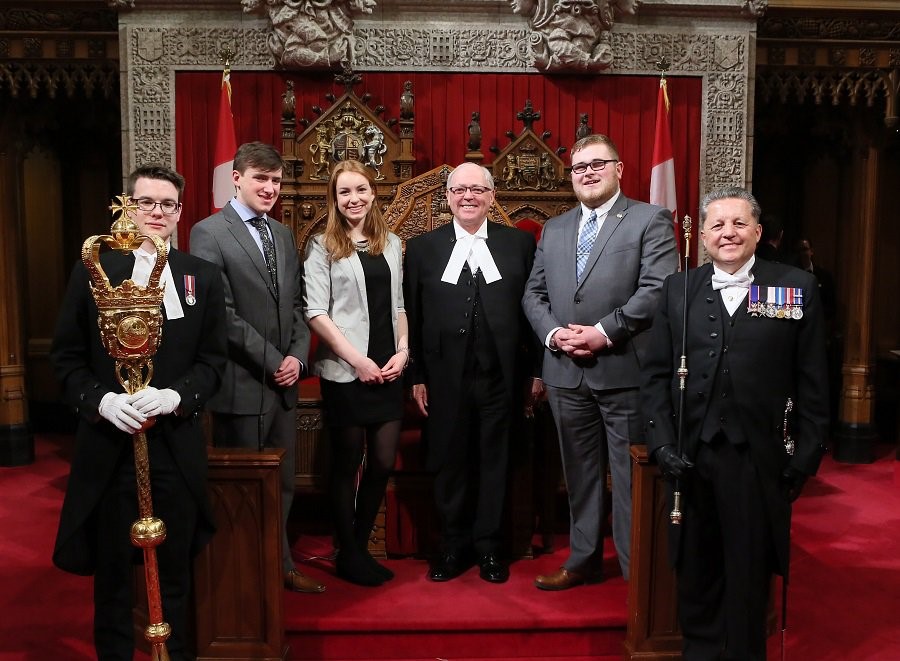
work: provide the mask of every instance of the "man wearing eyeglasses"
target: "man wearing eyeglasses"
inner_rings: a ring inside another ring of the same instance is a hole
[[[677,269],[677,253],[670,210],[626,198],[619,189],[624,167],[614,143],[607,136],[594,134],[577,141],[571,151],[573,189],[579,204],[573,209],[546,222],[523,300],[524,311],[537,335],[546,346],[542,374],[557,427],[570,507],[570,557],[556,572],[536,577],[535,586],[544,590],[562,590],[601,579],[605,515],[607,511],[606,476],[608,467],[612,478],[612,533],[624,579],[629,577],[631,514],[631,463],[628,446],[639,441],[642,430],[638,391],[642,351],[664,279]]]
[[[426,420],[427,467],[435,472],[435,499],[442,526],[442,553],[427,575],[430,580],[440,582],[455,578],[477,562],[482,580],[502,584],[509,576],[508,564],[501,556],[501,528],[506,485],[511,423],[514,417],[523,414],[522,399],[535,360],[522,353],[538,346],[518,305],[534,258],[535,243],[532,234],[487,220],[494,197],[494,184],[489,170],[469,162],[456,168],[448,178],[447,197],[454,221],[408,241],[405,260],[404,297],[410,330],[412,396]]]
[[[117,380],[115,363],[101,344],[97,308],[89,288],[89,275],[80,260],[74,269],[59,316],[50,356],[65,397],[79,416],[74,455],[52,560],[60,569],[82,575],[94,575],[94,642],[98,659],[132,659],[134,652],[132,575],[136,550],[130,542],[130,527],[139,518],[132,433],[146,429],[154,514],[166,525],[166,539],[157,549],[163,614],[172,631],[166,645],[172,661],[189,658],[186,633],[192,557],[210,538],[215,528],[207,495],[207,460],[199,413],[219,386],[226,363],[225,308],[221,274],[217,266],[168,245],[180,219],[184,177],[167,167],[149,165],[138,168],[128,177],[127,190],[139,209],[132,216],[142,234],[159,236],[168,246],[167,261],[159,283],[164,286],[162,334],[149,387],[129,396]],[[146,239],[140,248],[127,255],[111,250],[101,254],[101,265],[114,288],[127,279],[146,287],[157,256],[154,243]]]

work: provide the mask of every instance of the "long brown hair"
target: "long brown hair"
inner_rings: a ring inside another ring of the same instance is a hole
[[[389,230],[380,210],[374,178],[369,169],[358,160],[345,160],[337,163],[332,171],[327,191],[328,214],[324,236],[324,246],[331,259],[336,260],[348,257],[355,252],[355,248],[349,236],[349,224],[338,209],[336,189],[338,176],[345,172],[357,173],[365,177],[374,197],[371,208],[363,222],[362,230],[369,242],[368,253],[375,255],[381,255],[386,247]]]

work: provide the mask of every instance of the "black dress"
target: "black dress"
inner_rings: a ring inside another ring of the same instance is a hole
[[[368,385],[356,379],[348,384],[321,379],[321,385],[326,423],[330,426],[362,426],[401,419],[403,412],[403,379],[399,378],[391,382]],[[396,352],[392,321],[391,284],[390,270],[384,255],[373,256],[366,252],[358,252],[365,277],[369,315],[369,340],[367,356],[382,368]]]

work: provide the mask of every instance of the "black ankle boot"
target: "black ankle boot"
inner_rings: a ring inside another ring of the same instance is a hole
[[[366,550],[363,552],[371,570],[383,580],[381,581],[387,581],[393,579],[395,576],[394,572],[380,563]]]
[[[365,586],[379,586],[385,581],[370,565],[366,558],[367,554],[363,554],[356,552],[348,552],[344,550],[340,550],[337,555],[335,561],[336,574],[340,577],[354,584]]]

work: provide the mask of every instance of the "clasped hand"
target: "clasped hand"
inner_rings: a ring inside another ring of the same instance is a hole
[[[560,328],[553,336],[553,342],[556,347],[568,355],[577,358],[584,358],[592,356],[599,351],[606,348],[609,344],[608,338],[595,327],[588,325],[570,324],[565,328]]]
[[[132,395],[125,393],[107,393],[103,398],[98,409],[99,414],[109,421],[121,431],[132,434],[148,428],[153,424],[153,418],[174,412],[180,403],[180,395],[172,389],[159,389],[149,386]]]
[[[372,359],[365,357],[354,367],[358,377],[361,382],[369,385],[395,381],[401,376],[406,366],[408,358],[406,353],[402,351],[397,351],[387,362],[384,367],[379,367]]]

